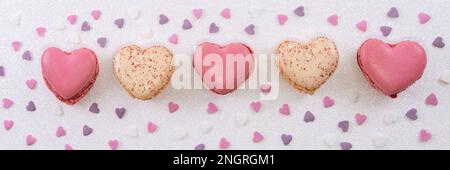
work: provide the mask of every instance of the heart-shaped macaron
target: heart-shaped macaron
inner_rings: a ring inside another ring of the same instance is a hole
[[[45,81],[48,88],[55,94],[58,99],[67,104],[72,105],[79,101],[83,97],[86,95],[93,85],[99,72],[99,67],[97,58],[94,52],[86,48],[82,48],[69,53],[54,47],[46,49],[42,56],[41,62],[42,72]]]
[[[284,41],[276,48],[276,63],[283,78],[288,81],[288,83],[301,92],[312,94],[323,84],[327,81],[337,68],[339,58],[339,54],[334,42],[325,37],[319,37],[308,43],[301,43],[293,41]]]
[[[193,58],[193,65],[195,70],[199,73],[204,84],[212,91],[218,94],[225,95],[235,90],[249,78],[253,70],[254,58],[252,49],[246,45],[241,43],[233,43],[223,46],[212,43],[206,42],[199,45],[197,48]],[[235,63],[232,65],[226,63],[228,63]]]
[[[369,39],[362,44],[357,53],[357,58],[359,66],[366,78],[372,86],[384,93],[386,96],[396,97],[398,93],[406,89],[422,76],[427,62],[426,53],[423,47],[415,41],[404,41],[397,44],[389,44],[377,39]]]
[[[165,47],[161,46],[155,46],[145,49],[135,45],[129,45],[121,48],[114,58],[114,70],[115,76],[129,94],[132,97],[143,100],[148,100],[159,94],[169,82],[175,68],[172,64],[173,59],[173,55],[171,51]]]

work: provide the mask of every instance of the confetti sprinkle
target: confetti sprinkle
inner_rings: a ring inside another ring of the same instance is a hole
[[[292,135],[286,134],[282,134],[281,137],[281,139],[284,145],[286,145],[290,144],[290,143],[292,140]]]
[[[182,29],[187,30],[191,29],[192,27],[192,26],[191,22],[187,19],[186,18],[183,22]]]
[[[176,34],[172,34],[168,39],[169,42],[176,45],[177,43],[178,45],[178,35]]]
[[[325,96],[323,100],[323,106],[326,108],[332,107],[334,105],[334,101],[331,97],[327,96]]]
[[[290,112],[288,104],[283,104],[282,107],[279,108],[279,113],[280,113],[287,116],[288,115],[290,115]]]
[[[328,134],[326,135],[322,138],[326,146],[330,148],[335,146],[337,143],[337,135],[333,134]]]
[[[430,16],[426,13],[422,12],[418,14],[419,22],[421,24],[426,24],[431,18],[431,16]]]
[[[256,34],[255,33],[255,25],[251,24],[247,26],[244,30],[247,34],[252,35]]]
[[[313,122],[315,120],[315,116],[309,111],[306,111],[305,115],[304,113],[304,122],[306,123]]]
[[[432,44],[434,47],[440,48],[444,48],[445,47],[445,43],[443,42],[443,38],[441,37],[436,37]]]
[[[376,148],[380,148],[386,146],[387,142],[387,140],[388,140],[386,136],[382,134],[375,134],[371,136],[371,140],[373,144]]]
[[[217,23],[211,23],[209,29],[209,33],[217,33],[218,32],[220,28],[215,24]]]
[[[433,93],[432,93],[426,98],[425,102],[427,105],[436,106],[438,105],[438,100],[435,94]]]
[[[349,121],[345,120],[346,121],[342,121],[338,123],[338,127],[342,130],[342,132],[346,133],[344,132],[348,132],[349,126]]]
[[[31,52],[27,50],[27,51],[24,52],[22,56],[23,61],[24,60],[31,61],[32,57],[31,56]]]
[[[93,129],[87,125],[84,125],[82,131],[83,129],[83,136],[88,136],[93,133]]]
[[[428,130],[422,129],[421,129],[419,133],[419,138],[420,142],[425,142],[429,141],[432,137],[432,134],[427,131]]]
[[[385,37],[389,36],[392,30],[392,27],[386,26],[381,26],[380,28],[380,32],[381,31],[383,36]]]
[[[357,113],[355,116],[355,119],[358,125],[361,125],[366,121],[367,117],[367,116],[361,113]]]
[[[29,89],[34,89],[36,85],[36,83],[37,83],[35,79],[29,79],[28,81],[27,79],[25,83]]]
[[[203,13],[203,9],[193,9],[192,11],[193,15],[196,19],[200,19],[202,17]]]
[[[58,137],[62,137],[66,135],[66,132],[64,128],[60,126],[59,126],[56,131],[56,136]]]
[[[45,27],[38,27],[37,29],[36,27],[36,32],[39,37],[45,37],[46,31],[47,31]]]
[[[169,112],[172,113],[176,112],[179,108],[179,105],[173,102],[169,102],[168,105]]]
[[[387,16],[391,18],[398,18],[399,17],[399,13],[396,7],[392,7],[387,13]]]
[[[5,75],[5,70],[3,66],[0,66],[0,77],[4,77]]]
[[[91,15],[94,20],[97,20],[101,17],[102,13],[100,10],[93,10],[92,12],[91,10]]]
[[[33,101],[29,101],[27,107],[26,105],[26,110],[30,112],[32,112],[36,111],[36,107]]]
[[[222,149],[228,149],[230,146],[230,142],[224,137],[223,136],[220,140],[219,144],[219,148]]]
[[[13,105],[13,101],[11,99],[7,98],[3,98],[2,100],[3,106],[3,108],[7,109],[11,107]]]
[[[93,113],[99,113],[100,111],[99,107],[98,109],[98,104],[96,103],[92,103],[90,107],[89,106],[89,111]]]
[[[344,150],[350,150],[352,148],[352,144],[348,142],[341,142],[340,145],[341,149]]]
[[[338,15],[334,14],[330,16],[327,18],[328,23],[329,23],[334,26],[337,26],[338,24]]]
[[[277,19],[279,24],[282,25],[283,25],[287,22],[288,18],[287,16],[283,14],[279,14],[278,16],[277,14]]]
[[[30,146],[36,143],[37,139],[32,135],[27,135],[26,138],[26,143],[29,147]]]
[[[83,24],[82,22],[81,31],[86,32],[91,30],[91,26],[90,25],[87,21],[84,21]]]
[[[119,141],[115,139],[111,139],[113,140],[109,140],[108,143],[111,149],[112,150],[116,150],[117,149],[119,145]]]
[[[114,24],[118,27],[116,28],[122,29],[124,25],[125,21],[123,18],[118,18],[120,19],[116,19],[114,22]]]
[[[22,46],[22,43],[19,41],[13,41],[11,44],[12,47],[15,52],[16,50],[16,52],[20,50]]]
[[[300,17],[303,17],[305,14],[304,10],[304,6],[300,6],[298,7],[294,10],[294,14]]]
[[[367,21],[363,20],[359,22],[356,24],[357,29],[361,31],[362,32],[366,32],[367,28]]]
[[[199,144],[195,146],[194,149],[195,150],[205,150],[205,145],[203,144]]]
[[[115,111],[116,114],[119,119],[122,119],[126,112],[126,109],[122,107],[118,108],[116,108]]]
[[[261,102],[257,101],[253,102],[251,102],[250,105],[251,108],[254,113],[258,113],[260,111],[261,107]]]
[[[14,126],[14,121],[10,120],[4,120],[3,123],[5,130],[8,131]]]
[[[441,74],[439,78],[440,81],[446,84],[450,84],[450,70],[444,70]],[[0,65],[0,76],[2,76],[1,73],[1,68],[2,68]]]
[[[76,16],[78,15],[70,15],[66,18],[68,22],[72,25],[74,25],[76,22],[78,17]]]
[[[406,114],[405,115],[408,119],[413,120],[413,121],[418,119],[417,112],[418,111],[414,108],[413,108],[409,110],[408,110]]]
[[[155,133],[158,128],[158,126],[154,123],[150,121],[147,123],[147,132],[150,133]]]
[[[105,37],[101,37],[97,39],[97,42],[101,48],[105,48],[107,42],[107,38]]]
[[[271,90],[271,85],[267,84],[265,84],[261,86],[260,89],[262,93],[266,93],[266,94],[270,92]]]
[[[226,8],[222,10],[220,14],[223,18],[228,19],[232,18],[231,17],[231,10],[228,8]]]
[[[169,22],[169,19],[166,15],[162,14],[160,15],[159,16],[159,24],[162,25],[163,25]]]
[[[252,140],[254,143],[258,143],[262,141],[264,138],[262,134],[260,132],[256,131],[253,133],[253,137]]]

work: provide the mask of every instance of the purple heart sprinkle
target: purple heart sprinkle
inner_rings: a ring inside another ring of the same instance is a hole
[[[294,11],[294,13],[298,16],[303,17],[305,15],[304,11],[304,7],[302,6],[297,7]]]
[[[342,121],[338,123],[338,127],[342,129],[341,130],[344,132],[347,132],[349,128],[349,121],[345,120],[346,121]]]
[[[83,136],[87,136],[90,135],[93,131],[94,130],[90,127],[86,125],[84,125],[83,128]]]
[[[406,117],[411,120],[417,120],[418,118],[417,114],[417,110],[415,108],[411,108],[413,109],[408,110],[406,114]]]
[[[26,106],[26,110],[32,112],[36,110],[36,107],[33,101],[29,101],[28,105]]]
[[[169,22],[169,19],[166,15],[162,14],[159,16],[159,24],[162,25],[167,24],[165,23]]]
[[[120,19],[116,19],[114,22],[114,23],[119,29],[123,28],[125,20],[122,18],[118,18]]]
[[[380,32],[381,31],[383,36],[387,37],[391,32],[392,31],[392,27],[386,26],[381,26],[380,28]]]
[[[100,111],[98,107],[98,104],[97,103],[93,103],[90,107],[89,110],[90,112],[95,113],[99,113]]]
[[[399,14],[397,8],[393,7],[388,11],[387,16],[391,18],[395,18],[399,17]]]
[[[249,25],[245,28],[245,32],[250,35],[254,35],[255,33],[255,25],[251,24]]]
[[[443,38],[439,36],[440,37],[436,37],[432,44],[434,47],[441,48],[445,47],[445,43],[443,42]]]
[[[199,144],[195,146],[194,150],[204,150],[205,149],[205,145],[203,144]]]
[[[104,48],[105,47],[107,42],[107,38],[105,37],[101,37],[97,39],[97,42],[101,48]]]
[[[219,27],[215,24],[217,23],[211,23],[209,29],[209,33],[216,33],[219,31]]]
[[[29,61],[33,58],[31,56],[31,52],[27,50],[27,52],[26,50],[22,56],[23,60],[25,60]]]
[[[2,78],[5,74],[5,71],[3,66],[0,66],[0,75]]]
[[[192,25],[190,21],[186,19],[183,21],[182,29],[183,27],[184,30],[188,30],[192,28]]]
[[[309,111],[307,111],[304,116],[304,122],[308,123],[309,122],[313,122],[315,119],[314,115]]]
[[[121,120],[125,114],[126,111],[125,108],[121,107],[122,108],[116,108],[115,111],[116,114]]]
[[[288,145],[292,140],[292,135],[282,134],[281,138],[284,145]]]
[[[81,31],[85,31],[84,32],[92,30],[91,29],[91,27],[87,21],[84,21],[82,24]]]
[[[352,148],[352,144],[348,142],[341,142],[340,145],[341,149],[344,150],[350,150]]]

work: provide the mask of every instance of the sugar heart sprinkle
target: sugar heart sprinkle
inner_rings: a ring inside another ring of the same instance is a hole
[[[349,128],[349,121],[345,121],[347,120],[343,121],[342,121],[338,123],[338,127],[343,131],[341,132],[347,132]]]
[[[224,137],[222,137],[219,142],[219,148],[222,149],[228,149],[230,146],[230,142]]]
[[[282,134],[281,137],[281,139],[284,145],[287,145],[291,143],[292,139],[292,135],[286,134]]]
[[[27,135],[26,138],[26,145],[30,146],[36,143],[37,139],[32,135]]]
[[[440,48],[444,48],[445,47],[445,43],[443,42],[443,38],[441,37],[436,37],[433,42],[432,45],[435,47]]]
[[[192,12],[194,16],[196,19],[200,19],[202,17],[203,13],[203,9],[193,9]]]
[[[332,107],[334,105],[334,101],[331,97],[327,96],[325,96],[323,100],[323,106],[326,108]]]
[[[303,17],[305,14],[304,10],[304,6],[300,6],[298,7],[294,10],[294,14],[300,17]]]
[[[304,114],[304,119],[303,119],[305,123],[313,122],[315,120],[315,116],[309,111],[305,111],[307,112]]]
[[[83,24],[82,22],[81,31],[86,32],[91,30],[91,26],[90,25],[87,21],[84,21]]]
[[[261,107],[261,102],[257,101],[253,102],[252,103],[251,101],[250,106],[253,111],[253,112],[258,113],[260,111]]]
[[[29,79],[28,81],[27,79],[25,83],[29,89],[34,89],[35,88],[37,83],[35,79]]]
[[[282,107],[279,108],[279,113],[280,113],[287,116],[288,115],[290,114],[289,105],[287,104],[283,104]]]
[[[261,85],[260,89],[262,93],[269,93],[271,90],[271,85],[267,84],[263,84],[265,85]]]
[[[91,15],[94,20],[97,20],[101,17],[102,13],[100,10],[93,10],[92,12],[91,10]]]
[[[82,131],[83,129],[82,133],[83,131],[83,136],[89,136],[91,133],[92,135],[93,129],[87,125],[84,125]]]
[[[97,103],[92,103],[90,107],[89,106],[89,111],[93,113],[99,113],[100,111],[100,110]]]
[[[76,22],[78,17],[76,16],[78,15],[70,15],[67,17],[67,21],[72,25],[74,25]]]
[[[362,32],[366,32],[367,28],[367,21],[363,20],[359,22],[356,24],[356,26],[358,29],[359,30]]]
[[[380,32],[381,31],[383,36],[385,37],[389,36],[392,30],[392,27],[386,26],[381,26],[380,28]]]
[[[159,17],[159,24],[162,25],[163,25],[169,22],[169,18],[165,15],[164,14],[160,14]]]
[[[288,18],[287,16],[283,14],[279,14],[278,16],[277,14],[277,19],[279,24],[282,25],[283,25],[287,22]]]
[[[398,18],[399,17],[399,13],[396,7],[394,7],[390,8],[391,9],[387,12],[387,16],[391,18]]]
[[[7,109],[11,107],[13,104],[14,103],[11,99],[7,98],[3,98],[2,100],[3,106],[2,104],[3,108]]]
[[[253,137],[252,140],[254,143],[258,143],[262,141],[264,138],[262,134],[260,132],[256,131],[253,133]]]
[[[3,66],[0,66],[0,77],[4,77],[5,75],[5,70]]]
[[[172,34],[168,39],[169,42],[176,45],[177,43],[178,45],[178,35],[176,34]]]
[[[355,116],[355,119],[358,125],[361,125],[366,121],[367,117],[367,116],[361,113],[357,113]]]
[[[117,109],[116,107],[115,112],[119,119],[122,119],[126,112],[126,109],[122,107],[118,108]]]
[[[408,119],[413,120],[413,121],[418,119],[417,112],[418,111],[414,108],[411,108],[410,111],[409,109],[405,115]]]
[[[105,48],[106,47],[107,39],[106,37],[101,37],[97,39],[97,42],[101,48]]]
[[[220,14],[220,15],[226,19],[230,19],[231,17],[231,10],[228,8],[226,8],[222,10]]]
[[[37,29],[36,27],[36,32],[39,37],[45,37],[45,35],[47,31],[45,27],[38,27]]]
[[[348,142],[341,142],[340,145],[341,149],[344,150],[350,150],[352,148],[352,144]]]
[[[114,22],[114,24],[118,27],[116,28],[122,29],[125,23],[125,19],[123,18],[118,18],[120,19],[116,19]]]
[[[192,23],[187,19],[186,18],[183,22],[182,29],[187,30],[188,30],[192,28]]]
[[[218,32],[220,28],[215,24],[217,23],[211,23],[209,29],[209,33],[217,33]]]
[[[207,110],[208,114],[212,114],[217,112],[218,110],[217,106],[213,103],[211,102],[209,102],[208,105]]]
[[[150,121],[147,123],[147,129],[148,133],[155,133],[158,128],[158,126],[154,123]]]
[[[29,101],[27,107],[26,105],[26,110],[32,112],[36,111],[36,107],[33,101]]]
[[[111,139],[113,140],[109,140],[108,143],[111,149],[112,150],[116,150],[117,149],[119,145],[119,141],[115,139]]]
[[[425,102],[427,105],[436,106],[438,105],[438,100],[435,94],[433,93],[432,93],[426,98]]]
[[[425,142],[429,141],[432,137],[432,134],[427,131],[428,130],[422,129],[421,129],[419,133],[419,138],[420,142]]]
[[[64,128],[60,126],[59,126],[56,131],[56,136],[58,137],[62,137],[66,135],[66,132]]]
[[[421,24],[426,24],[431,18],[431,16],[430,16],[426,13],[422,12],[418,14],[419,22]]]
[[[65,144],[64,147],[65,150],[73,150],[73,147],[69,144]]]
[[[338,24],[338,15],[335,14],[330,16],[327,18],[328,23],[329,23],[334,26],[337,26]]]
[[[244,30],[247,34],[252,35],[256,34],[255,33],[255,25],[251,24],[247,26]]]
[[[195,150],[205,150],[205,145],[203,144],[199,144],[195,146],[194,149]]]
[[[32,59],[31,52],[28,50],[24,52],[22,56],[23,61],[24,60],[31,61]]]
[[[19,41],[13,41],[11,44],[11,45],[13,49],[13,51],[17,52],[18,50],[19,52],[22,46],[22,43]]]
[[[10,120],[4,120],[3,123],[5,130],[8,131],[14,126],[14,121]]]
[[[172,113],[176,112],[179,108],[179,105],[173,102],[169,102],[168,105],[169,112]]]

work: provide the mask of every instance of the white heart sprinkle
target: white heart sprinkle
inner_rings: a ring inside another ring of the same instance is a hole
[[[236,122],[238,126],[244,126],[248,124],[249,120],[249,115],[247,114],[243,114],[243,113],[241,114],[236,114],[235,117]]]
[[[70,33],[68,36],[69,42],[73,43],[74,44],[79,44],[81,42],[79,34],[75,33]]]
[[[21,18],[20,15],[14,14],[10,16],[9,17],[8,19],[11,24],[15,26],[20,26],[21,22]]]
[[[450,84],[450,70],[444,70],[441,74],[439,78],[440,81],[447,84]]]
[[[59,17],[54,21],[53,25],[54,29],[60,31],[64,30],[66,28],[65,24],[66,20],[64,18],[60,17]]]
[[[389,113],[385,113],[387,114],[384,114],[383,120],[386,125],[390,125],[395,123],[397,120],[397,116],[395,114]]]
[[[64,113],[62,106],[58,105],[59,106],[56,106],[54,110],[54,114],[58,116],[62,116]]]
[[[137,20],[140,16],[141,13],[139,9],[134,7],[130,8],[127,10],[127,17],[131,19]]]
[[[136,138],[140,135],[139,134],[137,127],[135,125],[131,125],[129,126],[124,129],[125,131],[124,130],[124,135],[131,138]]]
[[[153,36],[153,31],[150,29],[143,29],[141,32],[141,34],[142,38],[147,39],[151,39]]]
[[[337,142],[337,135],[335,134],[328,134],[326,135],[322,138],[327,147],[331,148],[336,146]]]
[[[186,138],[187,138],[188,134],[187,130],[184,128],[180,127],[177,127],[173,128],[173,133],[172,133],[175,140],[182,140]]]
[[[374,134],[371,136],[371,140],[373,144],[376,148],[380,148],[386,146],[387,142],[387,137],[385,135],[381,134]]]
[[[256,6],[251,6],[249,9],[249,14],[251,18],[258,18],[260,16],[262,9],[260,7]]]
[[[360,93],[358,91],[354,90],[348,90],[347,94],[347,98],[348,98],[350,102],[355,103],[357,103],[359,101],[360,97]]]
[[[211,132],[212,128],[212,124],[209,122],[207,121],[205,121],[201,123],[200,126],[200,130],[202,133],[206,134],[210,132]]]

